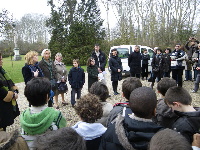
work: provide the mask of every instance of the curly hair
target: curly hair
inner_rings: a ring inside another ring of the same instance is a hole
[[[94,82],[89,90],[90,93],[98,96],[102,102],[105,102],[106,100],[109,96],[109,92],[108,88],[104,83],[100,82],[95,82],[95,84]]]
[[[75,105],[75,110],[78,115],[79,115],[82,120],[83,121],[89,123],[93,123],[97,120],[101,118],[103,114],[102,104],[99,102],[99,98],[96,95],[89,93],[86,95],[85,95],[82,97],[80,99],[77,103],[76,107]]]
[[[38,56],[38,53],[35,51],[29,51],[24,57],[27,64],[29,65],[33,65],[34,64],[33,59],[34,56]]]

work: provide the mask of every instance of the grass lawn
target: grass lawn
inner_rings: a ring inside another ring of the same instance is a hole
[[[25,63],[24,56],[22,55],[21,54],[22,60],[18,61],[12,61],[10,57],[4,58],[3,59],[3,67],[8,74],[10,76],[14,83],[17,83],[24,82],[24,81],[21,70]],[[69,71],[72,66],[73,65],[68,65],[66,66],[68,73]],[[86,66],[81,66],[84,70],[85,72],[86,70]],[[40,56],[38,56],[38,59],[39,61],[43,58]]]

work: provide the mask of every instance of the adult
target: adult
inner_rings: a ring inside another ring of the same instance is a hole
[[[13,124],[14,123],[14,119],[20,114],[18,106],[16,99],[18,98],[18,89],[13,82],[6,73],[4,69],[2,68],[3,64],[3,60],[1,52],[0,55],[0,128],[3,128],[4,131],[6,131],[6,127]]]
[[[118,54],[117,49],[112,49],[111,52],[111,56],[109,60],[109,64],[111,71],[111,77],[112,85],[114,93],[114,95],[118,95],[119,93],[117,92],[118,82],[118,81],[122,80],[122,63],[120,57],[118,57]]]
[[[55,60],[54,63],[56,71],[56,77],[57,83],[58,85],[63,84],[67,85],[66,84],[67,78],[67,71],[66,67],[62,61],[62,55],[61,53],[57,53],[55,56]],[[60,94],[62,98],[62,105],[64,106],[69,104],[65,101],[64,97],[64,93],[68,92],[67,91],[67,89],[66,89],[63,91],[58,90],[58,87],[56,87],[55,94],[55,105],[56,109],[59,109],[58,100],[58,95]]]
[[[26,61],[25,65],[22,69],[22,73],[24,80],[25,84],[33,78],[36,77],[42,77],[44,76],[41,69],[38,65],[38,53],[35,51],[29,51],[25,56],[25,61]]]
[[[146,50],[145,48],[142,54],[142,79],[143,81],[145,76],[146,77],[146,81],[148,77],[148,60],[150,60],[150,56],[147,52],[147,48]]]
[[[175,45],[175,49],[171,54],[171,61],[172,59],[171,63],[172,77],[177,82],[178,86],[182,87],[182,83],[183,81],[182,79],[183,71],[185,68],[186,62],[185,64],[185,59],[187,55],[184,51],[179,48],[181,48],[181,44],[177,44]]]
[[[170,48],[166,48],[165,51],[164,58],[163,56],[164,61],[163,68],[163,77],[170,77],[171,67],[171,56],[170,58],[171,53],[171,49]]]
[[[185,46],[185,47],[187,50],[188,59],[191,60],[192,60],[192,57],[195,51],[199,49],[198,48],[197,44],[199,44],[199,42],[196,38],[192,37],[190,37]],[[196,65],[194,64],[193,68],[194,80],[196,79],[197,75]]]
[[[105,53],[101,50],[100,51],[100,47],[99,44],[95,44],[94,51],[92,53],[91,57],[93,57],[95,61],[95,65],[99,67],[98,68],[99,73],[103,73],[101,72],[105,71],[106,61],[106,57]],[[105,80],[105,75],[104,78]]]
[[[131,77],[135,77],[140,78],[141,70],[141,64],[142,56],[140,52],[140,47],[136,45],[134,50],[135,51],[131,53],[128,58],[128,65],[130,68],[130,75]]]
[[[54,92],[55,94],[56,84],[56,72],[54,64],[52,60],[50,59],[51,55],[51,51],[48,49],[44,49],[41,54],[42,55],[42,59],[39,63],[39,67],[41,68],[44,75],[44,77],[48,78],[49,79],[51,83],[52,89]],[[51,98],[48,102],[48,106],[51,107],[52,107],[53,101],[53,97],[51,97]]]
[[[153,74],[151,88],[153,89],[154,84],[155,82],[156,77],[158,82],[161,80],[163,72],[163,65],[164,61],[162,53],[162,51],[159,47],[156,51],[156,55],[154,56],[152,60],[152,65],[151,63],[152,67],[152,70]]]

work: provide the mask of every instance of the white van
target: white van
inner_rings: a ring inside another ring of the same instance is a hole
[[[109,58],[110,56],[111,50],[113,49],[117,49],[118,53],[118,57],[122,58],[121,59],[123,69],[122,73],[127,74],[127,75],[130,74],[130,67],[128,65],[128,58],[130,54],[134,51],[136,45],[121,45],[119,46],[112,46],[110,49]],[[143,49],[147,49],[147,51],[150,56],[150,58],[148,66],[148,70],[151,71],[152,69],[151,65],[153,54],[154,53],[152,48],[148,47],[149,46],[145,46],[137,45],[140,46],[140,53],[141,53],[145,50]],[[141,64],[142,66],[142,63]],[[110,71],[110,68],[109,69]]]

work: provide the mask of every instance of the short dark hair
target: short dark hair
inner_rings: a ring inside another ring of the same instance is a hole
[[[96,60],[92,57],[89,57],[87,61],[87,64],[85,65],[90,66],[92,60]]]
[[[90,123],[94,123],[94,122],[102,117],[103,113],[102,105],[99,101],[99,99],[96,95],[89,93],[86,95],[85,95],[82,97],[80,99],[77,103],[76,107],[75,105],[75,110],[76,112],[84,122]]]
[[[157,48],[156,50],[156,54],[158,50],[159,51],[162,53],[162,50],[159,48]]]
[[[170,54],[171,53],[171,49],[170,48],[166,48],[167,51],[168,49]]]
[[[99,46],[98,42],[97,44],[96,42],[95,46]]]
[[[65,127],[57,130],[52,131],[48,131],[45,133],[37,136],[35,141],[35,145],[37,150],[45,150],[49,149],[54,150],[61,150],[65,149],[76,150],[86,150],[86,144],[84,139],[73,129],[69,127]]]
[[[174,86],[174,87],[169,88],[166,93],[165,96],[165,100],[166,104],[172,104],[173,106],[173,102],[180,102],[182,104],[187,105],[191,105],[192,101],[192,97],[191,96],[185,88],[181,87]]]
[[[164,97],[165,95],[165,94],[170,87],[176,86],[176,81],[175,80],[168,77],[166,77],[162,78],[158,83],[157,85],[157,89]]]
[[[50,91],[51,89],[51,85],[49,79],[44,77],[38,77],[34,78],[27,82],[27,83],[24,90],[24,94],[31,105],[36,106],[41,106],[46,104],[47,102],[47,98],[49,98]]]
[[[132,91],[129,100],[129,104],[132,111],[137,117],[149,119],[153,117],[157,102],[157,99],[156,94],[151,88],[147,87],[139,87]]]
[[[182,136],[182,135],[175,131],[170,129],[165,129],[156,133],[151,139],[149,146],[149,150],[173,150],[171,149],[180,150],[192,150],[192,148],[190,144],[186,139],[186,138]]]
[[[133,90],[137,88],[142,87],[142,84],[139,78],[133,77],[128,77],[123,81],[122,86],[122,91],[124,95],[124,96],[128,101],[130,96],[130,95]]]
[[[115,48],[111,50],[111,52],[116,51],[118,50]]]
[[[96,95],[100,98],[101,101],[105,102],[106,100],[109,96],[109,92],[108,88],[104,83],[100,82],[97,82],[93,83],[89,90],[90,93]]]

